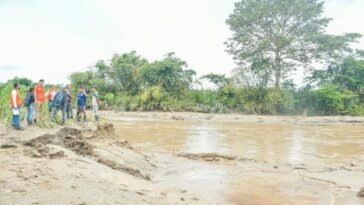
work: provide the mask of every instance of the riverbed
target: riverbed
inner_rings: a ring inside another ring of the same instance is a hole
[[[201,162],[189,164],[172,163],[168,168],[174,177],[164,177],[163,181],[198,190],[205,189],[213,195],[233,204],[364,204],[356,195],[358,190],[364,185],[364,165],[364,126],[362,118],[340,117],[319,117],[261,116],[192,114],[180,113],[153,113],[147,114],[126,113],[108,116],[113,122],[119,135],[128,140],[137,150],[148,153],[170,153],[174,154],[183,153],[193,154],[214,153],[225,156],[234,156],[240,162]]]
[[[364,185],[364,118],[343,116],[327,117],[281,116],[261,116],[233,114],[171,113],[132,113],[101,111],[101,124],[93,122],[78,123],[68,120],[66,126],[44,129],[34,126],[28,127],[22,132],[0,126],[0,205],[29,204],[48,205],[81,204],[85,205],[112,204],[187,204],[200,205],[212,204],[241,205],[363,205]]]

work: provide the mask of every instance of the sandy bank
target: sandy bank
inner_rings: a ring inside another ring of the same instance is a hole
[[[59,128],[50,130],[44,130],[34,127],[29,128],[25,131],[21,132],[10,130],[2,134],[0,140],[0,204],[4,205],[11,204],[182,204],[186,201],[193,201],[197,204],[201,204],[196,195],[182,192],[184,190],[174,189],[169,190],[152,183],[151,175],[156,166],[153,158],[141,153],[134,151],[128,143],[114,135],[110,126],[96,128],[92,123],[80,126]]]

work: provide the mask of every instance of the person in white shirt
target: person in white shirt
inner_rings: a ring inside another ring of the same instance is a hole
[[[21,128],[20,121],[20,109],[23,103],[19,93],[20,87],[21,86],[17,83],[14,83],[14,88],[11,93],[10,100],[11,105],[13,113],[12,124],[15,129],[19,130],[23,130],[23,128]]]
[[[92,104],[93,110],[95,117],[95,119],[98,123],[99,119],[99,111],[98,113],[100,101],[99,99],[99,95],[97,91],[97,87],[96,89],[95,85],[92,89]]]

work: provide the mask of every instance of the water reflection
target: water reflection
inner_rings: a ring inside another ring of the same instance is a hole
[[[214,127],[209,123],[200,123],[196,125],[191,127],[190,126],[190,131],[186,137],[185,146],[183,149],[184,151],[194,153],[209,153],[218,151],[221,152],[227,153],[230,147],[224,142],[226,138],[224,134],[218,130],[214,129]]]
[[[119,121],[114,123],[118,132],[121,136],[126,138],[135,148],[144,151],[167,152],[191,152],[195,153],[210,152],[235,155],[242,157],[276,163],[304,163],[308,164],[317,163],[336,163],[347,162],[347,159],[354,159],[359,157],[364,154],[364,126],[342,125],[318,126],[305,126],[282,124],[246,123],[220,122],[202,122],[180,121]]]
[[[293,129],[292,132],[291,136],[292,144],[290,148],[289,155],[288,153],[289,162],[296,163],[302,163],[303,159],[303,137],[302,139],[303,134],[301,129],[297,128],[295,129]]]

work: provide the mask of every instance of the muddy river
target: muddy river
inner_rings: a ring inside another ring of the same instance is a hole
[[[148,153],[215,153],[227,156],[235,156],[241,160],[226,162],[220,162],[191,161],[187,163],[175,162],[168,162],[162,175],[159,183],[195,190],[204,194],[213,196],[223,202],[220,204],[255,204],[259,205],[270,204],[325,204],[329,205],[364,204],[364,200],[356,196],[360,188],[364,186],[364,125],[349,123],[318,124],[312,123],[307,124],[283,123],[276,122],[272,123],[198,120],[168,120],[120,117],[114,123],[117,133],[128,140],[136,150]]]
[[[32,126],[21,132],[0,127],[0,205],[21,204],[60,204],[86,204],[90,205],[107,204],[140,204],[243,205],[364,205],[364,117],[337,116],[323,117],[288,116],[260,116],[233,114],[218,115],[195,113],[177,113],[173,112],[138,113],[101,111],[102,124],[88,122],[50,129],[43,129],[36,126]]]
[[[165,121],[149,121],[128,120],[117,123],[117,130],[119,134],[125,138],[138,149],[142,151],[167,152],[208,153],[216,153],[234,155],[245,158],[277,163],[310,164],[314,163],[337,164],[346,163],[351,160],[354,160],[364,155],[364,126],[339,124],[322,126],[307,126],[284,124],[240,123],[228,122]]]

